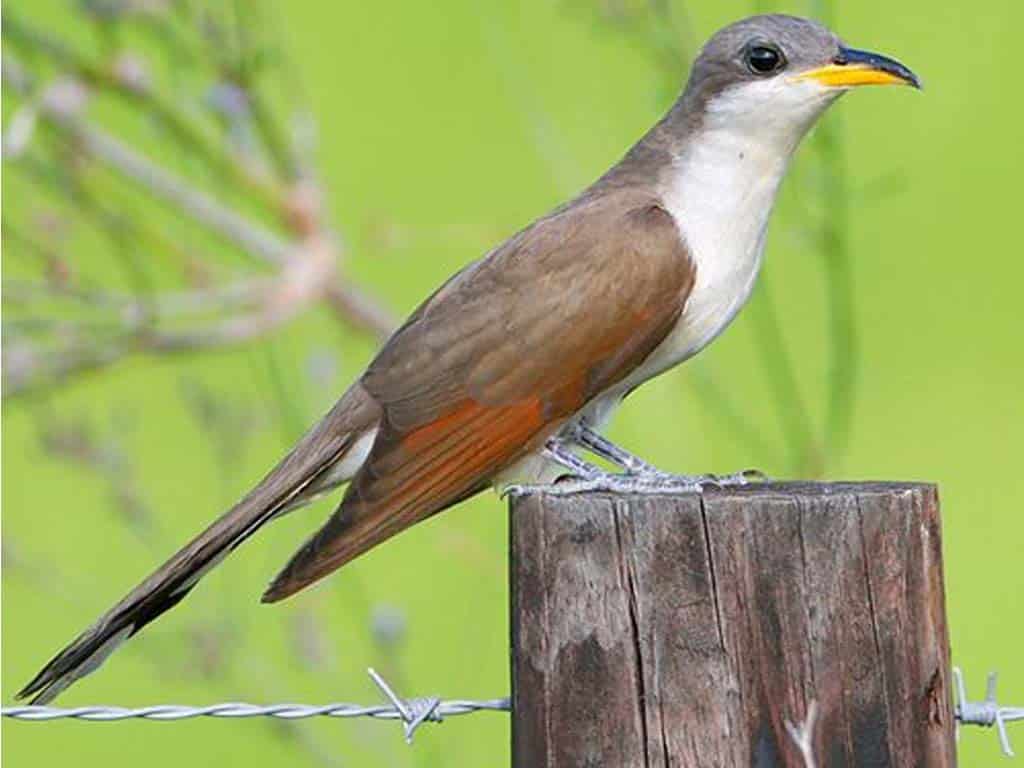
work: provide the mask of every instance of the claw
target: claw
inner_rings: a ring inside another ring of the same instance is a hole
[[[516,484],[511,484],[501,489],[500,498],[503,500],[508,497],[516,497],[546,490],[549,486],[538,485]]]
[[[767,482],[771,479],[764,473],[759,470],[753,469],[746,469],[735,473],[721,476],[711,475],[707,476],[707,482],[721,488],[740,486],[745,486],[757,483]]]

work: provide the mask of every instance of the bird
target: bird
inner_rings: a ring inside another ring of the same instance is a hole
[[[424,301],[388,339],[352,386],[247,495],[176,553],[55,656],[17,695],[43,705],[101,665],[117,647],[182,600],[213,567],[269,522],[347,484],[338,506],[319,530],[305,542],[263,593],[262,602],[275,602],[291,596],[403,530],[490,487],[506,491],[699,491],[708,484],[731,485],[757,481],[757,473],[688,476],[666,473],[606,439],[600,431],[622,400],[642,383],[694,356],[723,332],[750,297],[762,263],[768,222],[781,182],[800,142],[830,105],[850,90],[866,85],[922,85],[914,73],[895,59],[850,47],[826,27],[810,19],[774,14],[741,19],[713,35],[695,57],[687,83],[665,115],[612,167],[578,195],[532,223],[453,276]],[[581,454],[607,459],[618,471],[606,471]]]

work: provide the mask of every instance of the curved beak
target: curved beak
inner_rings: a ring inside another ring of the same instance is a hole
[[[896,60],[871,52],[842,47],[839,53],[830,64],[798,75],[796,79],[800,80],[811,79],[825,86],[839,88],[849,88],[865,85],[908,85],[918,89],[922,88],[921,81],[911,70]]]

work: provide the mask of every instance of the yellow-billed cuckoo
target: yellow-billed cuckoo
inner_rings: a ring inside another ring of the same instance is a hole
[[[576,198],[533,223],[447,281],[391,336],[360,378],[250,493],[165,563],[55,657],[19,694],[43,704],[96,667],[122,642],[181,600],[209,570],[265,523],[349,481],[347,492],[329,520],[295,555],[262,596],[266,603],[286,598],[406,528],[490,486],[540,485],[569,475],[554,491],[670,489],[699,490],[702,483],[743,483],[747,477],[676,476],[663,473],[607,441],[596,431],[627,393],[650,378],[694,355],[722,332],[749,297],[761,264],[767,222],[781,181],[798,143],[824,110],[851,87],[869,84],[920,84],[914,74],[894,60],[846,47],[833,33],[811,20],[768,14],[739,21],[716,34],[698,54],[686,88],[667,114],[612,168]],[[622,474],[605,473],[573,452],[581,448],[621,466]]]

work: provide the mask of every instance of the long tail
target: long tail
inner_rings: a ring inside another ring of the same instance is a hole
[[[182,600],[201,578],[265,523],[349,479],[357,466],[347,467],[346,454],[364,437],[371,434],[377,418],[375,407],[359,387],[353,387],[335,406],[258,485],[232,508],[181,549],[61,651],[16,695],[20,698],[33,696],[32,704],[46,704],[73,683],[97,669],[121,643]]]

